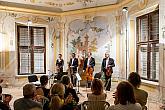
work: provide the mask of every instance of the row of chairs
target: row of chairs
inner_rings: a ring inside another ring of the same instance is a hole
[[[82,104],[81,108],[83,109],[81,110],[105,110],[111,105],[106,101],[84,101]]]

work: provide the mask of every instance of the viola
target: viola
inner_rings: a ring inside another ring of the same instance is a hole
[[[111,76],[112,74],[112,67],[108,66],[106,70],[106,76]]]
[[[86,70],[86,80],[91,81],[93,80],[93,68],[91,67],[87,67]]]

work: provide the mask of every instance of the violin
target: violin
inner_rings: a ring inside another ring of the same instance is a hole
[[[93,68],[91,67],[87,67],[86,70],[86,80],[91,81],[93,80]]]
[[[106,70],[106,76],[111,76],[112,74],[112,67],[108,66]]]

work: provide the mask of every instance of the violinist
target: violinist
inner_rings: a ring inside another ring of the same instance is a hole
[[[57,72],[63,73],[61,72],[63,72],[64,60],[62,58],[62,54],[59,54],[59,58],[56,60],[56,64]]]
[[[110,57],[108,52],[105,53],[105,58],[103,59],[102,64],[101,70],[103,71],[105,76],[105,80],[106,82],[104,86],[107,91],[110,91],[111,85],[111,77],[113,72],[113,68],[111,67],[115,67],[115,64],[113,59],[111,58]]]
[[[88,56],[85,60],[84,63],[83,71],[84,70],[86,74],[87,86],[88,87],[92,86],[91,85],[91,83],[93,79],[93,73],[95,64],[95,60],[92,56],[92,53],[90,52],[89,51]]]

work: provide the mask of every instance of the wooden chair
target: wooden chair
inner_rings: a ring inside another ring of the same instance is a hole
[[[111,105],[106,101],[84,101],[82,104],[82,110],[105,110]]]

